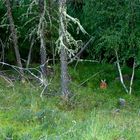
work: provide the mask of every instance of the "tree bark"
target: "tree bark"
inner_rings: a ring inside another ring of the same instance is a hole
[[[17,63],[20,68],[20,71],[21,75],[23,81],[24,78],[24,74],[23,67],[21,61],[20,52],[19,54],[18,40],[17,33],[13,18],[12,13],[11,7],[10,0],[6,0],[5,3],[6,1],[7,12],[7,16],[9,21],[11,33],[12,35],[12,39],[15,52]]]
[[[50,45],[51,49],[52,47],[52,52],[53,60],[52,60],[54,67],[55,65],[55,50],[52,36],[53,35],[52,26],[52,8],[53,10],[52,4],[52,0],[48,0],[48,12],[50,23],[49,34],[50,38],[49,36]]]
[[[28,57],[26,65],[26,68],[28,68],[30,64],[31,58],[32,50],[34,43],[34,36],[32,40],[31,38],[31,45],[29,49]]]
[[[39,31],[40,43],[40,51],[41,65],[41,69],[42,73],[45,78],[47,77],[47,61],[46,56],[47,58],[46,51],[46,47],[45,36],[44,32],[45,28],[44,17],[45,19],[45,12],[46,8],[45,10],[46,5],[45,0],[39,0],[39,4],[40,16],[39,25],[39,29],[38,33]]]
[[[60,23],[59,28],[59,37],[61,38],[60,41],[60,53],[61,69],[61,89],[62,95],[64,100],[68,100],[69,91],[68,84],[69,81],[68,76],[68,68],[67,55],[67,51],[65,47],[66,46],[67,46],[65,34],[67,30],[66,18],[64,14],[62,13],[65,12],[66,12],[66,0],[59,0],[59,19]]]

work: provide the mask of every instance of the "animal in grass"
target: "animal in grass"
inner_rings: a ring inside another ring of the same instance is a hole
[[[100,85],[100,89],[106,89],[108,85],[107,86],[106,80],[101,80]]]

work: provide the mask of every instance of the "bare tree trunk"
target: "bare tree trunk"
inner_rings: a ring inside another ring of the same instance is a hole
[[[31,45],[29,49],[28,57],[26,65],[26,68],[28,68],[31,60],[32,49],[34,44],[34,36],[32,40],[31,38]]]
[[[38,32],[40,39],[40,50],[41,64],[41,70],[44,77],[46,78],[47,74],[47,63],[46,59],[47,61],[46,56],[46,47],[45,36],[44,32],[45,28],[45,21],[44,23],[45,15],[46,5],[46,1],[44,0],[39,0],[40,17],[39,24]]]
[[[68,73],[67,58],[67,53],[65,48],[63,46],[61,49],[60,59],[61,61],[61,85],[62,95],[66,101],[68,98],[69,91],[68,86],[69,79],[68,78]]]
[[[130,82],[129,93],[131,96],[132,92],[132,87],[134,79],[135,72],[135,68],[136,64],[134,59],[133,65],[132,74]]]
[[[52,0],[48,0],[48,12],[50,23],[50,32],[49,30],[50,34],[50,46],[52,49],[53,63],[54,67],[55,65],[55,50],[53,42],[52,33]]]
[[[2,50],[0,60],[1,61],[5,62],[4,61],[5,50],[5,46],[2,40],[1,39],[0,37],[0,42]]]
[[[119,59],[117,51],[115,50],[117,61],[117,65],[120,77],[120,82],[121,80],[122,85],[124,88],[126,92],[127,94],[128,92],[128,90],[124,82],[124,81],[121,69],[119,61]]]
[[[66,12],[66,0],[59,0],[59,13],[60,11],[59,16],[60,23],[59,28],[59,37],[61,38],[60,41],[60,53],[61,69],[61,89],[62,95],[64,100],[68,100],[69,91],[68,86],[68,81],[69,83],[68,76],[68,70],[67,55],[67,50],[65,48],[66,44],[67,46],[65,34],[67,30],[66,19],[65,15],[62,13]]]
[[[18,46],[18,39],[16,29],[13,18],[11,9],[10,0],[6,0],[5,2],[6,2],[7,11],[8,21],[9,19],[10,28],[12,36],[13,43],[16,57],[18,66],[20,67],[20,71],[22,79],[23,81],[24,77],[24,73],[23,68],[21,61],[21,59]]]

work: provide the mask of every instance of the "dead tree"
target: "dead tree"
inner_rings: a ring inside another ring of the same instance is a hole
[[[69,92],[70,94],[69,87],[68,69],[68,58],[70,59],[75,56],[75,55],[79,49],[81,40],[75,40],[72,36],[68,31],[67,29],[68,25],[68,22],[72,22],[78,26],[79,30],[80,31],[85,34],[88,34],[81,25],[79,20],[76,18],[74,18],[67,14],[67,9],[66,2],[68,1],[64,0],[59,0],[59,37],[57,41],[56,42],[57,47],[60,52],[61,72],[61,89],[62,95],[65,100],[68,100]],[[75,49],[72,47],[75,46]]]
[[[29,50],[28,57],[26,65],[26,68],[28,68],[31,60],[31,56],[34,43],[34,39],[35,41],[34,36],[31,40],[31,44]]]
[[[44,30],[45,32],[45,19],[46,5],[46,1],[44,0],[39,0],[39,8],[40,16],[38,30],[38,35],[40,39],[40,51],[41,65],[41,70],[44,78],[45,77],[46,79],[47,73],[47,62],[46,55],[47,57],[46,52],[46,46],[45,35]]]
[[[23,81],[24,79],[24,74],[23,67],[21,61],[21,59],[19,51],[18,42],[18,38],[16,29],[13,18],[12,13],[11,7],[10,0],[6,0],[5,3],[6,1],[7,15],[9,21],[11,33],[12,41],[13,41],[13,45],[15,52],[17,63],[17,64],[20,69],[20,73]]]
[[[52,38],[53,34],[53,32],[52,29],[53,31],[52,24],[52,18],[53,20],[52,16],[53,18],[52,14],[53,12],[52,11],[53,7],[53,3],[52,0],[48,0],[48,15],[50,23],[49,34],[49,38],[50,46],[52,49],[53,61],[53,65],[55,65],[55,49],[53,41],[53,36]]]
[[[68,76],[68,69],[67,54],[66,45],[67,47],[66,36],[67,27],[66,22],[66,15],[64,15],[64,12],[66,12],[66,0],[59,0],[59,22],[60,20],[59,27],[59,31],[60,45],[59,43],[60,47],[59,45],[60,49],[60,54],[61,70],[61,89],[62,95],[64,100],[68,100],[69,91],[68,84],[69,81]]]

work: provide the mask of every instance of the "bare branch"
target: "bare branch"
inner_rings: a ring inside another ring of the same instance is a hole
[[[31,55],[33,46],[35,41],[33,40],[35,40],[34,37],[31,41],[30,49],[29,50],[28,57],[26,65],[26,68],[28,68],[31,60]]]
[[[8,87],[13,87],[14,85],[11,79],[5,76],[0,74],[0,76],[3,80],[4,79],[5,82],[7,83]]]
[[[91,79],[96,76],[103,71],[99,71],[101,72],[98,72],[94,74],[90,77],[78,85],[79,88],[81,86]]]
[[[116,49],[115,52],[117,60],[117,65],[120,77],[120,82],[121,80],[122,85],[124,88],[127,94],[128,92],[128,90],[124,82],[121,69],[119,61],[119,59],[118,54]]]
[[[132,91],[132,87],[134,78],[135,72],[135,67],[136,65],[135,60],[134,60],[132,72],[131,80],[130,81],[129,93],[131,96]]]
[[[1,62],[1,60],[4,61],[5,50],[5,46],[0,38],[0,43],[2,47],[2,50],[1,54],[2,52],[0,60]]]
[[[90,39],[80,50],[68,63],[69,64],[75,60],[75,59],[79,58],[79,56],[88,46],[91,41],[93,41],[94,38],[92,36]]]
[[[80,23],[80,21],[76,18],[74,18],[69,15],[64,11],[65,12],[63,12],[65,16],[73,22],[78,25],[78,26],[82,32],[82,33],[87,34],[88,34]]]
[[[25,72],[26,71],[38,81],[39,81],[40,86],[44,88],[43,89],[40,95],[42,98],[43,92],[44,94],[44,89],[46,89],[50,83],[50,82],[47,81],[44,77],[41,71],[39,70],[38,70],[41,66],[34,68],[22,68]],[[10,67],[20,74],[20,70],[21,68],[20,67],[12,65],[9,64],[4,62],[0,62],[0,64],[5,65]],[[10,81],[12,86],[12,83],[8,78],[4,77],[1,77],[5,79],[4,80],[10,83]],[[40,76],[37,75],[32,72],[33,71],[37,71],[38,72]],[[28,77],[26,78],[24,74],[24,78],[27,79],[28,79]]]

